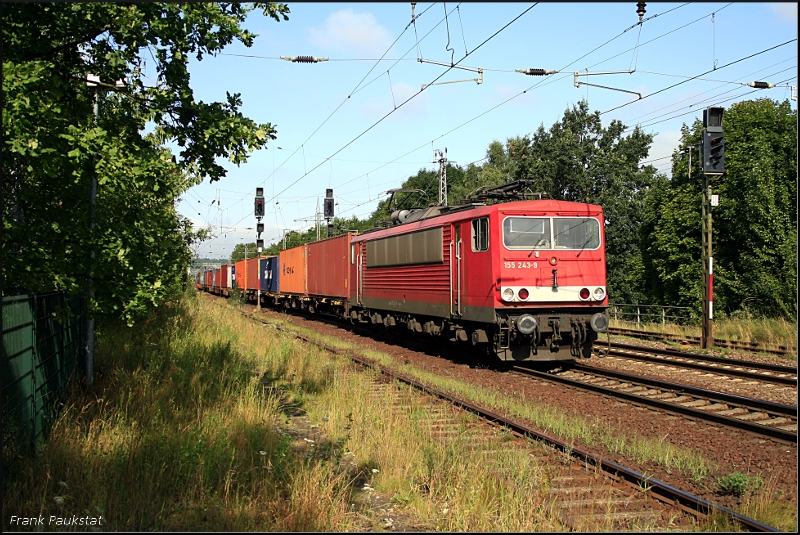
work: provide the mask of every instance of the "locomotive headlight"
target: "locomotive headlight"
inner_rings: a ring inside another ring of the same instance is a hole
[[[605,314],[601,313],[595,313],[590,320],[590,324],[593,330],[597,332],[605,332],[608,327],[608,319]]]
[[[502,296],[505,301],[512,301],[514,298],[514,290],[511,288],[504,288],[502,292]]]
[[[582,288],[579,292],[580,299],[584,301],[589,299],[590,293],[588,288]]]
[[[532,333],[536,330],[537,326],[537,320],[532,316],[526,314],[520,317],[516,322],[517,327],[520,332],[524,334],[528,335]]]
[[[529,291],[525,288],[521,288],[518,293],[518,296],[521,301],[525,301],[528,299],[529,295]]]
[[[605,289],[601,287],[596,287],[593,293],[595,301],[601,301],[604,299],[605,295]]]

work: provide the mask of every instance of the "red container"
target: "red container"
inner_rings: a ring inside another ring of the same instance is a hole
[[[210,287],[212,286],[213,282],[213,270],[208,270],[206,271],[205,272],[205,286]]]
[[[347,234],[307,244],[307,287],[309,295],[346,298],[349,296],[349,255],[351,238],[357,233],[347,233]],[[284,282],[282,278],[281,283],[282,290]]]
[[[245,289],[246,284],[245,267],[245,260],[240,260],[235,263],[235,276],[234,287],[241,289]]]
[[[280,292],[283,294],[307,294],[307,249],[306,245],[301,245],[296,247],[280,251]]]
[[[243,290],[251,290],[256,291],[258,288],[258,258],[252,258],[245,260],[241,260],[235,263],[235,277],[236,287]]]
[[[244,277],[239,281],[244,283],[244,289],[255,291],[258,290],[258,277],[259,273],[258,264],[259,258],[252,258],[244,261]]]
[[[228,264],[223,264],[220,269],[217,282],[217,286],[219,286],[223,288],[227,288],[229,284],[228,283]]]

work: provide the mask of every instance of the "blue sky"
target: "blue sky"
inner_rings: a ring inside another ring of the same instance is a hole
[[[543,124],[546,129],[562,118],[565,109],[586,98],[592,111],[601,111],[604,125],[615,119],[631,128],[637,125],[656,136],[647,161],[669,174],[669,156],[677,145],[681,124],[694,122],[706,107],[760,97],[788,100],[797,81],[797,5],[793,3],[648,3],[641,26],[635,3],[416,3],[413,25],[411,3],[290,3],[290,21],[278,23],[254,11],[244,26],[258,35],[252,48],[232,44],[221,54],[190,63],[191,81],[197,100],[224,101],[226,92],[241,93],[243,114],[259,122],[271,122],[278,138],[239,167],[224,160],[229,175],[221,181],[198,185],[185,194],[177,207],[199,227],[211,225],[216,237],[197,248],[198,256],[228,258],[235,244],[255,240],[253,202],[256,187],[264,187],[267,202],[264,237],[266,245],[279,240],[285,230],[309,229],[327,188],[334,188],[337,216],[366,218],[386,193],[422,168],[435,169],[434,150],[447,150],[448,159],[460,165],[480,163],[490,142],[530,134]],[[280,56],[328,57],[328,61],[312,64],[281,61]],[[514,71],[531,68],[559,71],[546,77],[527,76]],[[742,84],[764,80],[780,87],[757,91]],[[577,80],[620,90],[574,85],[576,71],[585,74]],[[631,73],[584,75],[612,71],[635,71]]]

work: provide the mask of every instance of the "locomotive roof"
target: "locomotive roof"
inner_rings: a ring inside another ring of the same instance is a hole
[[[599,215],[603,209],[598,205],[569,201],[549,199],[541,200],[527,200],[487,205],[483,203],[479,203],[451,206],[434,206],[423,209],[417,210],[408,215],[404,222],[392,226],[369,229],[354,237],[354,239],[380,231],[388,231],[396,229],[408,229],[411,223],[418,223],[441,217],[454,215],[458,213],[473,210],[482,213],[489,213],[495,210],[512,211],[542,211],[553,212],[553,215],[560,215],[559,212],[567,212],[586,211],[588,215]]]

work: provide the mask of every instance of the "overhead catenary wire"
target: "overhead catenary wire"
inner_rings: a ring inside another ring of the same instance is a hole
[[[521,93],[510,98],[496,106],[474,118],[471,120],[464,123],[458,127],[449,131],[442,135],[435,139],[438,139],[450,133],[451,133],[459,128],[464,126],[467,124],[491,111],[504,104],[523,94],[532,89],[540,84],[541,84],[541,82],[537,82],[539,83],[535,84],[526,90]],[[597,47],[588,53],[584,55],[567,65],[567,67],[571,65],[590,54],[608,44],[625,33],[631,29],[635,28],[638,24],[638,23],[629,27],[613,38],[607,41],[601,45]],[[671,12],[681,8],[689,4],[687,3],[681,5],[673,8],[662,13],[658,13],[644,20],[643,22],[646,22],[657,17]],[[374,65],[373,67],[365,76],[351,93],[348,97],[348,99],[357,92],[361,90],[357,88],[360,86],[360,85],[369,74],[375,67]],[[422,40],[423,40],[436,28],[445,20],[444,18],[438,22],[430,31],[423,36]],[[415,28],[415,33],[416,31],[416,27],[415,22],[417,17],[418,18],[424,13],[433,6],[431,6],[424,11],[419,15],[412,20],[414,24]],[[275,171],[280,170],[280,169],[283,165],[283,163],[272,173],[266,180],[273,178]],[[420,40],[418,39],[416,45],[411,47],[406,53],[406,54],[412,51],[415,47],[418,48],[418,44]],[[483,69],[488,71],[507,72],[514,72],[512,71],[504,71],[497,69]],[[284,163],[290,159],[296,154],[297,150],[295,150],[285,161],[284,159]],[[369,85],[382,76],[382,74],[374,79],[364,86],[365,87]],[[477,46],[473,51],[466,54],[465,56],[459,63],[464,59],[470,54],[476,50],[477,50]],[[344,103],[344,101],[336,110],[335,109],[331,116],[338,111],[338,110]],[[394,45],[397,41],[396,39],[394,44],[387,49],[387,53]],[[316,133],[322,125],[320,125],[314,133]],[[535,4],[528,9],[530,9],[536,6],[536,4]],[[308,141],[311,137],[310,135],[309,138],[305,141]],[[414,152],[419,149],[415,149],[415,150],[410,152]],[[457,5],[455,9],[459,9]],[[330,115],[326,121],[327,123],[327,121],[330,117]],[[406,26],[406,30],[408,27],[410,26]],[[415,95],[410,98],[412,98],[417,95]],[[317,168],[315,167],[312,171],[313,173],[313,170]],[[398,109],[396,106],[395,110]],[[459,17],[460,15],[460,10],[459,12]],[[482,43],[480,46],[484,45]],[[444,74],[448,71],[444,71],[446,72],[442,74]],[[345,103],[346,102],[347,99],[345,99]],[[273,199],[277,197],[276,195]],[[396,60],[394,61],[398,61],[400,60]],[[409,98],[406,102],[408,102]],[[400,105],[402,106],[404,103]],[[438,80],[438,78],[435,79]],[[385,53],[384,56],[385,58]],[[399,58],[402,59],[404,58]],[[377,60],[380,61],[382,60]],[[270,202],[272,201],[271,199]]]
[[[457,127],[455,128],[450,130],[441,136],[438,136],[441,138],[459,128]],[[473,119],[476,119],[484,115],[490,111],[493,111],[491,110],[487,110],[487,112],[485,112]],[[403,157],[402,155],[401,157],[399,157],[392,162],[390,163],[393,163]],[[407,153],[403,156],[406,156],[412,152],[414,152],[415,151],[411,151]],[[465,123],[462,124],[465,125],[472,121],[468,121]],[[513,99],[509,99],[504,102],[504,103],[509,101]],[[532,86],[529,90],[534,88],[536,86]],[[644,46],[645,43],[639,46]],[[491,109],[496,109],[496,107],[495,107]],[[748,94],[752,93],[752,91],[749,93]],[[738,98],[736,97],[731,97],[734,98]],[[677,30],[673,30],[673,32],[675,31]],[[688,113],[692,113],[691,111]],[[503,103],[499,104],[502,105]],[[744,85],[744,83],[741,84]],[[729,3],[728,5],[730,5]],[[672,33],[671,31],[670,33]],[[690,76],[689,78],[691,78]],[[426,143],[427,145],[427,142]]]
[[[712,105],[717,105],[747,96],[761,91],[760,89],[752,89],[752,90],[732,96],[728,98],[721,100],[715,100]],[[686,115],[694,113],[697,113],[697,109],[692,110],[676,115],[657,121],[655,121],[645,125],[641,125],[641,127],[647,127]],[[791,78],[780,82],[782,83],[791,79]]]
[[[519,93],[509,98],[478,115],[453,128],[430,141],[431,144],[434,141],[442,138],[474,121],[507,103],[535,88],[540,85],[548,85],[546,84],[542,84],[542,81],[540,81],[535,84]],[[570,66],[600,49],[612,42],[619,37],[623,35],[631,29],[635,28],[639,24],[637,23],[625,29],[621,33],[602,44],[596,47],[589,52],[581,56],[575,60],[566,65],[562,70]],[[426,146],[430,142],[426,142],[419,146],[409,151],[388,163],[381,166],[369,172],[374,172],[384,167],[389,164],[393,163],[400,159],[413,153],[421,149]],[[680,5],[661,13],[658,13],[644,20],[643,22],[646,22],[659,16],[667,14],[688,5],[688,3],[683,3],[685,4]],[[640,45],[640,46],[644,46],[649,43],[654,41],[667,34],[672,33],[689,25],[684,25],[661,36],[655,38],[647,42]],[[345,185],[356,180],[365,176],[366,175],[362,175],[351,180],[340,185],[340,186]],[[710,15],[705,15],[698,20],[702,20]],[[716,11],[719,11],[732,4],[728,4],[722,8]],[[427,37],[430,33],[430,30],[423,38]],[[441,20],[434,28],[441,24]],[[697,21],[693,21],[690,25]],[[413,47],[409,50],[413,50]],[[288,187],[291,187],[294,183],[293,184]],[[415,29],[416,32],[416,26]]]
[[[688,105],[667,112],[647,120],[648,126],[659,123],[664,121],[659,121],[648,123],[654,119],[658,119],[671,114],[675,113],[680,110],[694,107],[696,109],[701,105],[715,100],[722,96],[734,91],[740,90],[747,86],[747,84],[739,84],[744,87],[735,87],[713,96],[705,98]],[[695,95],[688,98],[643,115],[636,119],[638,126],[641,122],[638,119],[666,109],[672,107],[677,104],[700,96],[701,95]],[[789,67],[789,68],[778,71],[771,74],[770,77],[783,73],[794,68],[795,67]],[[628,131],[633,127],[628,127],[623,131]],[[671,117],[664,120],[669,120]],[[750,94],[751,92],[746,93]]]
[[[350,93],[312,133],[301,145],[301,147],[310,140],[351,97],[359,91],[359,87],[380,62],[385,60],[385,56],[394,46],[411,24],[410,22],[406,27],[390,46],[386,50],[381,58],[377,60],[375,64],[359,82],[356,86]],[[282,162],[280,166],[271,173],[260,185],[265,185],[266,181],[273,178],[276,172],[280,170],[286,162],[287,162],[301,149],[298,147]],[[435,4],[433,4],[414,17],[412,22],[426,13]],[[423,38],[424,39],[441,23],[441,21],[430,30]],[[367,84],[367,86],[382,76],[382,74]],[[270,202],[277,197],[274,195]],[[239,201],[235,205],[244,200],[244,198]],[[272,57],[264,57],[268,59],[272,59]],[[260,56],[251,56],[255,58]],[[395,64],[400,60],[396,60]]]
[[[674,33],[703,20],[711,16],[713,12],[702,16],[684,25],[656,37],[637,46],[642,47],[673,33]],[[636,47],[632,47],[615,55],[600,61],[586,68],[588,69],[596,67],[596,66],[616,58],[633,50]],[[650,19],[657,17],[659,15],[665,14],[688,5],[690,3],[685,3],[661,14],[657,14],[645,20],[645,22]],[[734,4],[731,2],[716,11],[717,13]],[[624,31],[627,31],[635,26],[633,26]]]
[[[467,54],[432,80],[432,83],[437,81],[470,55],[479,49],[523,16],[532,9],[538,5],[538,2],[526,9],[509,22],[502,27]],[[332,154],[329,158],[334,156],[339,153],[359,139],[387,118],[424,91],[426,89],[421,89],[385,115]],[[292,187],[309,174],[321,166],[325,162],[322,162],[306,172],[282,190],[267,202],[270,202]]]
[[[644,96],[643,96],[638,100],[625,103],[600,113],[602,115],[629,105],[635,102],[640,102],[645,99],[673,88],[700,77],[716,70],[720,70],[754,57],[794,42],[798,40],[796,38],[763,50],[745,57],[730,62],[720,67],[709,70],[697,75]]]
[[[399,159],[412,153],[435,141],[472,122],[503,105],[535,88],[543,82],[540,81],[520,93],[509,98],[493,107],[461,124],[428,142],[427,142],[397,158]],[[641,46],[648,44],[706,18],[710,16],[710,13],[691,22],[652,39],[640,45]],[[633,25],[622,32],[613,38],[565,66],[562,70],[565,69],[586,56],[608,44],[637,25]],[[688,2],[662,13],[656,14],[644,20],[646,21],[688,5]],[[729,3],[715,11],[718,12],[733,4]],[[567,75],[561,78],[565,78],[569,75]],[[592,66],[600,64],[601,62]]]
[[[468,124],[474,120],[475,120],[492,111],[502,105],[525,93],[529,90],[539,85],[540,82],[524,91],[523,92],[508,99],[503,102],[470,120],[469,120],[441,135],[437,138],[435,139],[439,139]],[[598,50],[618,37],[636,26],[637,25],[633,25],[622,32],[616,37],[597,47],[591,51],[587,54],[585,54],[579,58],[574,62],[578,61],[584,57],[585,57],[595,51]],[[687,5],[688,4],[683,4],[680,6],[678,6],[669,10],[665,12],[656,14],[652,16],[647,19],[644,20],[646,21],[652,19],[661,15],[666,14]],[[396,161],[405,156],[414,152],[425,145],[427,142],[424,144],[417,149],[413,149],[405,154],[397,158],[390,163],[392,163],[396,162]],[[429,35],[433,29],[439,25],[440,25],[442,21],[441,21],[423,37],[423,39]],[[416,19],[412,19],[412,23],[416,23],[415,22]],[[387,164],[385,164],[378,168],[379,169],[385,166]],[[345,183],[344,184],[351,182],[356,179],[354,179]],[[416,25],[414,24],[415,26],[415,35],[416,33]],[[413,50],[414,47],[413,47],[408,51]],[[417,49],[418,47],[418,42],[417,44]],[[460,12],[459,10],[459,14],[460,16]],[[572,64],[571,62],[570,65]]]

